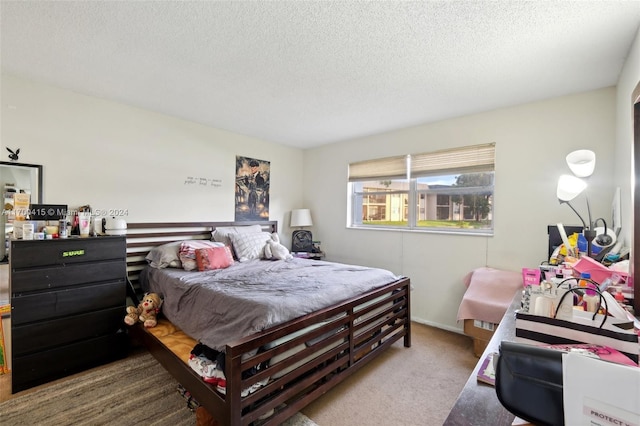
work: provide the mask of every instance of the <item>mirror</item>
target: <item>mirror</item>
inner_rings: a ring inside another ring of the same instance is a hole
[[[42,166],[38,165],[10,162],[4,162],[0,161],[0,184],[3,194],[3,200],[2,215],[0,215],[0,228],[3,232],[2,244],[0,242],[0,263],[6,263],[8,260],[8,246],[13,230],[13,221],[15,217],[14,205],[15,205],[14,194],[28,194],[29,204],[37,204],[42,203]]]

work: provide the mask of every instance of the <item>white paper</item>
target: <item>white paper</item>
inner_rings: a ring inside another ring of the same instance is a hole
[[[563,355],[563,389],[565,420],[566,425],[603,426],[640,426],[640,368],[623,365],[592,358],[581,354],[571,352]]]

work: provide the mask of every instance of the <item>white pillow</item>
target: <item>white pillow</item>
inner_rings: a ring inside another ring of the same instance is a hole
[[[182,267],[179,257],[179,252],[181,244],[181,241],[163,244],[155,247],[150,250],[146,257],[146,259],[151,267],[156,268],[168,268],[166,267],[178,268]]]
[[[264,254],[264,248],[268,241],[271,241],[271,233],[261,232],[259,233],[233,233],[229,234],[236,256],[239,262],[244,262],[250,260],[263,258]]]
[[[212,237],[213,241],[221,242],[227,245],[231,246],[230,234],[234,234],[255,233],[261,233],[262,229],[261,225],[257,224],[255,225],[242,226],[226,227],[219,227],[215,229],[212,233]]]

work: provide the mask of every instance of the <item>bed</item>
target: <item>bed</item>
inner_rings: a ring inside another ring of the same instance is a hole
[[[174,241],[211,239],[212,231],[229,227],[258,225],[265,233],[277,233],[277,222],[128,223],[127,246],[127,271],[134,299],[149,284],[152,290],[161,288],[165,297],[163,310],[176,324],[162,317],[155,328],[145,328],[139,325],[129,328],[132,338],[141,341],[155,357],[221,425],[274,425],[279,424],[361,368],[401,338],[405,347],[411,346],[410,319],[410,281],[407,277],[388,276],[384,282],[369,283],[352,294],[344,294],[312,303],[297,303],[301,310],[289,312],[290,308],[281,309],[286,315],[277,315],[268,321],[247,321],[248,327],[237,327],[237,321],[228,330],[219,325],[219,333],[204,335],[205,331],[190,329],[192,321],[187,320],[190,308],[201,296],[190,299],[191,286],[181,295],[171,295],[171,279],[184,283],[207,272],[188,272],[167,269],[162,275],[168,282],[169,287],[152,287],[159,277],[148,277],[160,272],[147,266],[146,255],[152,248]],[[223,352],[227,385],[224,394],[218,391],[215,385],[205,382],[187,363],[190,351],[201,340]],[[297,262],[304,268],[316,268],[316,275],[328,276],[337,281],[346,279],[337,272],[325,272],[335,263],[313,260],[292,259],[285,261],[251,260],[245,263],[250,268],[267,268],[271,271],[287,268]],[[368,275],[366,270],[360,271],[352,265],[344,265],[341,272],[349,277]],[[250,317],[259,307],[250,305],[241,316]],[[222,304],[233,305],[233,295]],[[239,328],[238,334],[228,334],[234,328]],[[290,287],[285,293],[296,293]],[[239,314],[226,314],[235,319]],[[253,275],[261,276],[269,275],[259,272]]]

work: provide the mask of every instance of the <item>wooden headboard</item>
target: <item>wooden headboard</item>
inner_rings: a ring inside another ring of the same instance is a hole
[[[142,293],[139,282],[140,271],[148,264],[145,257],[153,247],[172,242],[193,239],[210,240],[212,231],[218,227],[260,225],[265,232],[277,233],[277,221],[249,221],[245,222],[167,222],[145,223],[127,223],[127,275],[133,291],[138,295]]]

